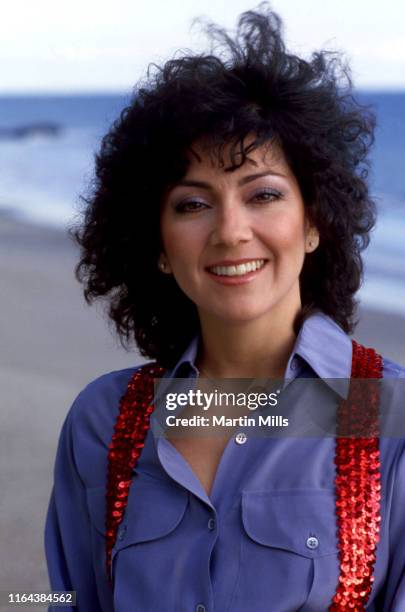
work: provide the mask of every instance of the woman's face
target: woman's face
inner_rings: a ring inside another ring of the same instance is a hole
[[[219,320],[223,322],[243,322],[278,314],[295,317],[300,307],[299,277],[306,253],[315,249],[318,244],[318,233],[306,221],[304,205],[298,184],[279,149],[271,145],[264,145],[249,154],[245,163],[234,172],[225,172],[202,147],[193,147],[202,161],[193,156],[187,172],[183,179],[169,190],[164,198],[161,215],[161,234],[163,249],[159,264],[164,272],[172,274],[182,290],[196,305],[200,318]],[[228,161],[225,155],[225,168]]]

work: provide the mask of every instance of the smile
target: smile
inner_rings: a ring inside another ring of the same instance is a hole
[[[241,276],[245,275],[251,272],[255,272],[263,267],[266,261],[265,259],[257,259],[255,260],[248,261],[241,264],[225,266],[214,266],[207,268],[210,272],[218,276],[226,276],[230,277]]]

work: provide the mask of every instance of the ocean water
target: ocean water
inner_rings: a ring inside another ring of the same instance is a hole
[[[77,219],[80,208],[80,195],[85,194],[91,185],[95,155],[102,137],[129,99],[123,95],[73,95],[75,96],[0,97],[0,212],[9,211],[30,222],[63,227]],[[362,102],[372,105],[377,114],[376,142],[372,157],[371,188],[378,204],[379,215],[377,227],[373,234],[371,244],[365,255],[366,268],[365,281],[360,293],[361,301],[370,306],[405,315],[405,92],[360,92],[358,96]],[[51,124],[49,132],[33,128],[39,124]],[[22,128],[24,134],[15,131]]]

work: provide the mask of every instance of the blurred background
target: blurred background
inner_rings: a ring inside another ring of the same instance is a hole
[[[125,352],[109,329],[101,307],[86,307],[72,272],[78,254],[66,234],[66,227],[76,220],[80,209],[79,195],[91,185],[94,157],[101,137],[126,103],[150,62],[162,63],[178,49],[206,50],[205,37],[191,21],[202,15],[232,29],[239,13],[257,6],[246,0],[205,0],[203,7],[197,0],[156,0],[152,3],[123,0],[71,0],[63,5],[47,0],[15,0],[3,8],[0,24],[0,278],[1,311],[0,326],[0,488],[0,589],[38,590],[48,588],[42,541],[43,525],[52,482],[53,461],[60,427],[73,399],[85,384],[102,373],[139,363],[137,352]],[[405,36],[404,32],[405,6],[398,0],[390,0],[383,6],[375,0],[342,0],[337,4],[321,0],[273,0],[272,5],[284,21],[287,46],[304,57],[319,48],[343,51],[350,65],[359,99],[375,108],[378,122],[371,177],[372,190],[378,204],[379,220],[366,256],[365,282],[360,293],[360,320],[355,336],[361,341],[378,349],[392,359],[405,363]]]

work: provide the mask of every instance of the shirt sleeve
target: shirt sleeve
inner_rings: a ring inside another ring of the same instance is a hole
[[[405,516],[404,512],[405,504],[405,445],[402,445],[402,449],[398,461],[393,487],[393,492],[391,516],[390,521],[390,560],[387,575],[387,579],[384,591],[384,603],[383,608],[384,612],[402,612],[405,608]]]
[[[92,559],[91,532],[89,517],[86,501],[86,490],[77,469],[73,450],[72,435],[72,426],[73,416],[71,410],[64,424],[59,441],[54,474],[54,485],[49,505],[45,530],[45,547],[51,590],[76,591],[76,607],[64,607],[64,609],[73,612],[104,612],[110,609],[105,601],[100,600]],[[48,612],[56,612],[57,608],[51,606]]]

